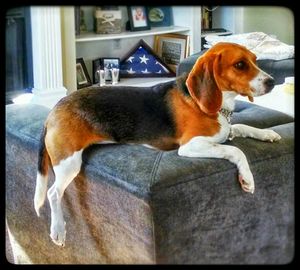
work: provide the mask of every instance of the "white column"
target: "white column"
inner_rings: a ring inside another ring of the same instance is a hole
[[[67,91],[63,84],[62,54],[61,31],[61,26],[60,7],[40,7],[36,6],[31,8],[32,43],[33,57],[33,69],[34,83],[32,103],[43,105],[47,107],[52,108],[62,97],[66,96]]]

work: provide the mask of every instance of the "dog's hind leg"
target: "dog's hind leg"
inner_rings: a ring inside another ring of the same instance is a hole
[[[51,223],[50,236],[55,244],[62,246],[64,246],[66,233],[62,207],[61,203],[65,191],[68,186],[80,171],[82,162],[82,153],[85,148],[92,144],[103,141],[104,137],[100,134],[96,133],[94,129],[82,116],[85,116],[89,114],[82,110],[81,115],[78,113],[73,113],[79,108],[72,109],[74,104],[70,107],[63,102],[53,109],[49,115],[47,121],[47,133],[45,137],[45,143],[55,176],[55,181],[48,191],[47,194],[51,210]],[[109,140],[111,138],[105,138],[105,140]]]
[[[55,181],[51,188],[49,189],[47,194],[50,205],[51,211],[51,223],[50,236],[54,243],[63,247],[65,243],[65,234],[66,236],[65,223],[61,203],[62,198],[65,190],[75,177],[76,177],[80,170],[82,162],[82,155],[83,149],[78,151],[77,151],[72,155],[63,160],[62,159],[58,165],[52,166],[55,174]]]

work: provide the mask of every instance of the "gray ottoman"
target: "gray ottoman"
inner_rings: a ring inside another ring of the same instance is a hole
[[[183,264],[283,264],[292,261],[294,253],[294,119],[279,112],[243,102],[237,102],[236,110],[233,116],[233,123],[244,123],[263,128],[271,128],[280,134],[282,139],[276,143],[263,142],[250,139],[237,138],[228,143],[239,147],[247,156],[256,184],[256,190],[253,195],[243,192],[237,180],[237,168],[227,160],[219,159],[187,158],[177,156],[177,151],[158,151],[137,145],[93,145],[84,152],[82,170],[68,188],[63,198],[64,215],[67,223],[66,247],[62,248],[53,244],[49,236],[50,222],[50,210],[48,200],[42,210],[40,219],[36,216],[33,205],[33,201],[37,164],[38,142],[43,123],[49,111],[44,107],[33,105],[6,105],[6,222],[16,262],[62,264],[154,264],[158,263]],[[53,174],[48,185],[53,183]]]

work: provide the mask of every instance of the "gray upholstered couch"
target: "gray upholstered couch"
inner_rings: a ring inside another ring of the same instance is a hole
[[[275,143],[262,142],[251,139],[238,138],[228,143],[239,147],[246,154],[255,179],[256,189],[254,195],[243,192],[237,180],[237,171],[235,166],[226,160],[218,159],[189,158],[179,157],[176,151],[162,152],[136,145],[95,145],[84,151],[82,171],[68,188],[63,200],[67,229],[66,247],[62,248],[53,244],[49,238],[50,212],[48,201],[44,207],[39,218],[35,215],[33,201],[37,164],[38,139],[45,119],[49,111],[44,107],[36,105],[6,105],[6,220],[17,262],[46,263],[105,264],[140,263],[145,264],[160,263],[183,264],[237,264],[288,263],[293,259],[294,251],[294,119],[279,112],[243,102],[238,102],[233,118],[233,123],[239,122],[262,128],[271,128],[280,134],[282,139]]]
[[[271,128],[280,134],[282,139],[275,143],[262,142],[251,139],[237,138],[228,143],[239,147],[246,155],[255,179],[256,189],[254,195],[243,192],[237,180],[237,168],[227,160],[217,159],[189,158],[179,157],[176,151],[162,152],[136,145],[95,145],[84,151],[82,171],[66,190],[63,201],[67,232],[66,247],[62,248],[53,244],[49,238],[50,209],[47,201],[39,218],[35,215],[33,201],[37,164],[37,153],[39,136],[49,109],[36,105],[6,105],[6,221],[16,262],[46,263],[103,264],[141,263],[145,264],[160,263],[183,264],[282,264],[291,262],[294,255],[294,119],[282,113],[247,103],[238,101],[232,123],[243,123],[261,128]],[[279,72],[281,63],[264,62],[273,68],[271,72],[279,84],[287,76],[293,76],[293,62]],[[179,67],[178,74],[189,71],[199,54],[184,60]],[[54,181],[52,175],[49,185]]]

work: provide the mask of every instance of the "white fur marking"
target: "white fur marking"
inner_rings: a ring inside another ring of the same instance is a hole
[[[266,89],[264,83],[265,80],[267,79],[271,79],[272,77],[262,70],[258,68],[259,70],[259,72],[256,77],[251,80],[250,83],[250,87],[256,91],[253,92],[253,96],[260,96],[265,94],[266,93]]]
[[[146,144],[142,144],[144,147],[152,149],[158,149],[150,145]]]
[[[233,111],[235,106],[235,98],[238,94],[234,91],[222,91],[223,98],[222,99],[222,108],[227,109],[225,110]]]
[[[217,133],[213,136],[200,136],[203,137],[207,142],[216,143],[221,143],[225,142],[228,138],[230,131],[230,125],[225,117],[219,113],[218,120],[218,121],[220,125],[220,129],[218,133]]]
[[[112,141],[101,141],[99,142],[95,143],[97,144],[116,144],[116,142]]]
[[[158,149],[148,144],[144,144],[130,143],[126,143],[129,145],[141,145],[147,148],[154,149]],[[117,142],[111,141],[102,141],[100,142],[96,143],[98,144],[117,144]]]
[[[43,206],[46,196],[47,192],[48,176],[49,175],[45,176],[41,175],[38,171],[36,181],[36,185],[34,199],[34,207],[36,212],[39,217],[40,215],[39,209]]]
[[[66,233],[65,226],[65,222],[63,217],[63,213],[61,205],[61,200],[63,196],[65,190],[75,177],[76,177],[80,170],[82,162],[82,155],[83,149],[76,152],[71,156],[62,161],[57,165],[53,167],[55,174],[56,178],[54,183],[47,193],[50,205],[51,211],[51,226],[50,235],[54,243],[61,246],[64,246]]]

